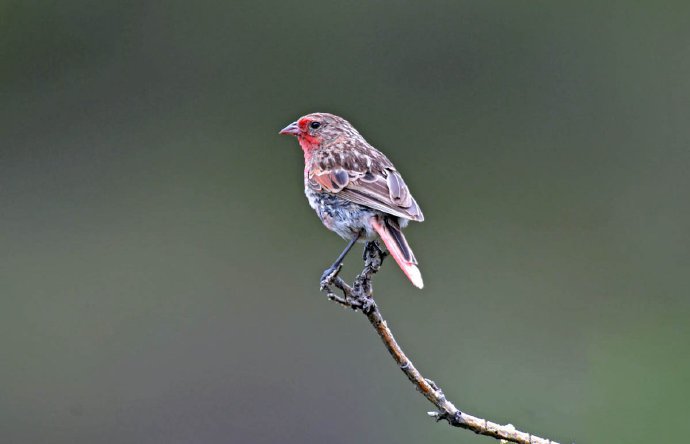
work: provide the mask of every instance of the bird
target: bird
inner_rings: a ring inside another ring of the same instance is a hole
[[[322,289],[326,282],[340,267],[347,254],[357,242],[374,242],[378,236],[384,243],[389,253],[413,285],[421,289],[424,285],[417,261],[402,231],[410,221],[422,222],[424,218],[422,211],[411,194],[401,175],[390,160],[381,152],[368,143],[362,135],[344,118],[328,113],[317,112],[302,116],[282,129],[278,134],[296,136],[304,155],[304,190],[310,205],[326,227],[348,241],[347,246],[331,266],[324,271],[321,278]]]

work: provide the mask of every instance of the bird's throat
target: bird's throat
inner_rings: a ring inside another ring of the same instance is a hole
[[[320,146],[320,142],[314,138],[310,136],[299,136],[299,143],[303,151],[305,163],[307,166],[311,160],[314,151]]]

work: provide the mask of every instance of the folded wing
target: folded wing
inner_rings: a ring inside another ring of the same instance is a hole
[[[336,193],[341,197],[350,201],[396,216],[416,221],[423,221],[424,217],[421,211],[400,174],[390,165],[379,169],[371,168],[361,171],[337,167],[324,169],[316,167],[311,170],[310,175],[309,186],[316,190],[324,190],[332,193]]]

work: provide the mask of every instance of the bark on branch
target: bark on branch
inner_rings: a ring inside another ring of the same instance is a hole
[[[363,313],[382,339],[387,350],[410,381],[438,410],[427,413],[437,421],[446,420],[450,425],[468,430],[506,442],[513,442],[523,444],[558,444],[557,442],[517,430],[512,424],[502,425],[461,412],[445,396],[442,390],[431,380],[423,377],[403,351],[395,339],[372,296],[373,290],[371,281],[373,276],[379,269],[386,255],[375,242],[369,242],[365,248],[364,257],[365,266],[362,272],[356,277],[352,286],[349,285],[338,276],[341,266],[322,282],[322,290],[326,292],[329,299],[344,306]],[[331,284],[342,292],[342,296],[332,293]]]

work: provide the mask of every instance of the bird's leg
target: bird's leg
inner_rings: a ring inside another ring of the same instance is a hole
[[[376,252],[383,262],[383,258],[387,255],[380,247],[380,246],[376,240],[368,241],[365,245],[362,256],[362,258],[365,262],[372,252]]]
[[[335,277],[342,267],[342,263],[348,253],[361,236],[361,232],[358,232],[348,244],[343,251],[331,266],[324,271],[321,277],[320,283],[322,289],[326,287]]]

